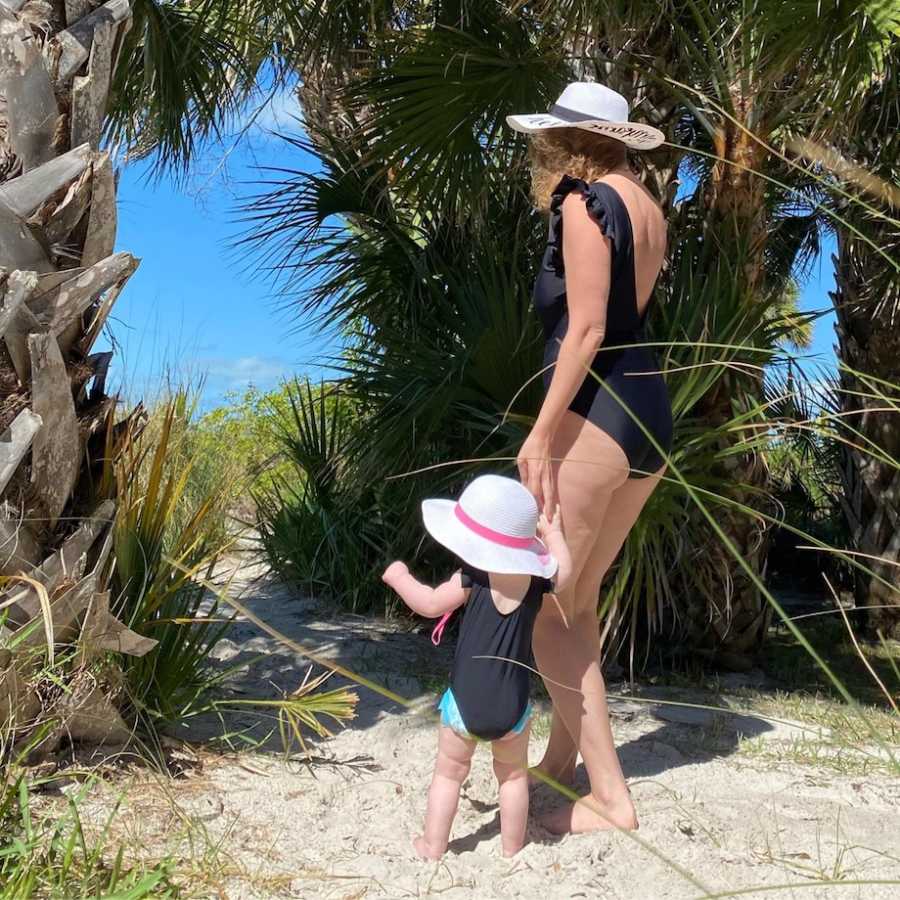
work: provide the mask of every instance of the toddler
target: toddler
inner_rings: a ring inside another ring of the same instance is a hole
[[[533,626],[545,595],[563,588],[571,570],[570,556],[562,534],[558,508],[550,520],[539,514],[535,498],[518,481],[495,475],[484,475],[470,483],[458,500],[426,500],[422,507],[425,529],[460,559],[461,567],[449,580],[433,588],[419,582],[402,562],[393,562],[382,578],[413,610],[426,617],[444,617],[435,630],[435,642],[453,609],[466,605],[456,649],[450,687],[440,701],[441,722],[436,765],[429,793],[423,834],[414,840],[415,851],[423,858],[439,859],[446,850],[462,784],[468,773],[477,741],[491,741],[494,771],[498,780],[502,851],[506,857],[516,854],[524,844],[528,809],[527,748],[531,708],[529,700],[529,667]]]

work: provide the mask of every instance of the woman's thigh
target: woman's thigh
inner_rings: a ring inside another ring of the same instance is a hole
[[[575,617],[596,617],[600,588],[604,577],[619,553],[647,501],[657,486],[666,469],[663,465],[657,472],[649,477],[628,479],[614,491],[586,558],[575,586]]]
[[[563,528],[573,561],[572,585],[576,581],[591,552],[613,496],[627,481],[629,470],[628,461],[622,448],[605,432],[575,413],[567,411],[556,434],[553,446],[554,469]]]

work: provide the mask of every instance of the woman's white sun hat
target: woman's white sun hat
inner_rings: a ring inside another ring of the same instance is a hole
[[[423,524],[433,538],[465,562],[482,571],[510,574],[527,574],[549,578],[556,572],[558,563],[536,536],[539,515],[537,503],[531,493],[517,480],[495,475],[484,475],[473,480],[462,493],[459,500],[429,499],[422,503]]]
[[[568,85],[548,113],[513,115],[506,117],[508,125],[519,132],[529,133],[564,127],[576,127],[617,139],[631,148],[645,150],[655,148],[664,142],[665,136],[661,131],[649,125],[628,121],[629,111],[628,101],[624,96],[601,84],[590,82],[576,82]]]

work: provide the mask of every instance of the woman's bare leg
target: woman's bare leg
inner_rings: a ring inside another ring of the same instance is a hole
[[[585,420],[572,440],[574,425],[565,420],[553,455],[560,459],[557,479],[564,529],[573,551],[574,587],[559,598],[568,622],[553,605],[544,605],[536,623],[534,642],[535,656],[554,703],[554,719],[547,751],[539,768],[562,783],[572,779],[576,746],[580,751],[592,786],[586,802],[566,807],[546,823],[553,831],[584,830],[605,827],[636,828],[634,810],[615,750],[608,713],[605,686],[599,667],[600,644],[596,613],[600,583],[659,479],[628,479],[628,464],[623,451],[609,436]],[[618,471],[618,480],[610,474]]]
[[[600,632],[597,621],[597,606],[602,581],[620,551],[629,532],[664,471],[665,466],[650,478],[629,480],[614,491],[606,514],[598,527],[598,534],[574,589],[575,596],[572,629],[592,644],[591,657],[599,662],[601,653]],[[555,708],[550,740],[541,766],[542,770],[564,784],[572,784],[578,749]]]
[[[414,839],[413,844],[418,855],[427,859],[438,859],[446,852],[453,820],[456,814],[461,786],[469,772],[476,742],[462,737],[448,727],[441,725],[439,735],[438,755],[428,797],[424,833]]]
[[[574,620],[578,607],[577,584],[597,539],[597,532],[615,491],[626,482],[629,470],[624,452],[609,436],[581,417],[569,412],[565,416],[557,433],[553,449],[556,476],[563,526],[572,557],[573,573],[568,589],[559,593],[559,601],[571,628],[560,617],[555,605],[545,603],[535,625],[534,650],[540,673],[575,688],[579,687],[582,673],[587,667],[586,654],[599,655],[599,647],[588,647],[586,640],[574,641]],[[545,775],[567,785],[573,780],[577,751],[577,738],[563,715],[557,698],[561,689],[545,681],[554,703],[550,736],[544,756],[538,767]],[[559,677],[557,660],[574,650],[579,652],[574,681]],[[580,694],[568,690],[570,700],[580,702]]]
[[[629,480],[615,491],[597,533],[596,541],[582,570],[575,589],[575,607],[571,641],[583,646],[584,659],[589,660],[587,669],[581,676],[582,690],[580,722],[572,728],[590,780],[591,792],[577,804],[568,804],[543,821],[548,829],[557,833],[586,831],[611,827],[636,828],[637,820],[614,744],[606,696],[605,684],[599,667],[600,645],[597,611],[599,592],[603,578],[618,554],[628,534],[658,482],[661,470],[653,477]],[[560,708],[562,718],[577,714],[576,704],[569,697]]]
[[[529,804],[527,768],[527,755],[529,732],[528,726],[519,734],[511,734],[492,742],[493,766],[499,785],[499,798],[502,852],[505,857],[513,856],[524,846]]]

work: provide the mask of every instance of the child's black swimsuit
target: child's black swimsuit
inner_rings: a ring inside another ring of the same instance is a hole
[[[590,183],[564,175],[552,195],[548,243],[534,288],[534,305],[543,325],[545,335],[544,372],[545,389],[549,387],[560,344],[568,328],[565,273],[562,249],[562,203],[569,193],[576,191],[584,195],[587,211],[612,243],[612,265],[604,341],[569,409],[588,420],[612,437],[625,452],[632,470],[631,477],[640,477],[658,471],[664,460],[630,412],[639,420],[666,452],[670,449],[672,434],[672,413],[665,383],[659,372],[659,366],[651,347],[639,346],[643,341],[643,319],[638,310],[636,296],[633,235],[629,213],[619,194],[608,183]]]
[[[535,619],[542,603],[543,595],[553,589],[550,580],[533,576],[521,603],[512,612],[504,614],[497,610],[492,595],[488,574],[464,565],[462,571],[462,586],[471,588],[458,637],[451,681],[451,689],[467,731],[482,740],[496,740],[513,730],[528,708],[532,636]]]

